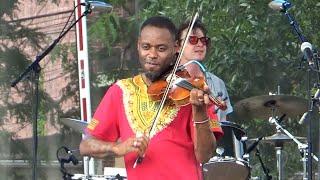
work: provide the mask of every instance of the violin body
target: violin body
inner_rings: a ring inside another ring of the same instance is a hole
[[[169,91],[168,95],[168,99],[172,101],[171,102],[179,106],[189,104],[190,92],[190,90],[186,88],[180,86],[176,84],[173,84]],[[150,98],[154,101],[160,101],[163,95],[168,84],[166,80],[160,80],[153,83],[148,87],[147,92]],[[203,87],[204,86],[198,83],[197,83],[198,87],[195,88],[197,88],[201,86]],[[201,81],[195,80],[195,82],[200,82]]]
[[[190,95],[190,91],[194,88],[200,89],[203,90],[206,83],[205,78],[203,77],[191,77],[189,73],[187,71],[183,70],[184,71],[178,71],[175,76],[174,74],[174,79],[172,85],[169,90],[167,98],[172,101],[175,105],[181,106],[189,104]],[[171,78],[172,74],[171,74],[167,76],[166,80],[159,80],[154,82],[149,86],[148,87],[147,92],[150,98],[155,101],[159,101],[161,100],[166,88],[168,85],[168,79]],[[226,104],[222,101],[210,95],[209,94],[209,99],[216,105],[221,109],[224,110],[226,109]]]

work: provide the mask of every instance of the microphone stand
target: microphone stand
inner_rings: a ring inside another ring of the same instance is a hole
[[[62,175],[63,179],[64,180],[71,180],[74,175],[74,174],[69,173],[65,167],[64,166],[65,163],[69,163],[71,162],[74,164],[72,165],[77,165],[79,163],[75,156],[73,156],[72,151],[70,151],[67,147],[63,146],[59,148],[58,148],[56,152],[56,156],[58,160],[58,161],[60,164],[60,170],[63,176]],[[66,158],[61,158],[59,154],[59,153],[61,150],[65,150],[66,154],[67,152],[69,156],[66,160]]]
[[[74,22],[62,33],[60,34],[58,38],[55,39],[52,43],[44,52],[39,55],[36,56],[35,61],[30,64],[25,70],[25,71],[18,76],[11,84],[11,87],[15,87],[17,83],[18,83],[23,79],[30,73],[32,78],[31,81],[34,82],[35,90],[34,94],[35,94],[34,100],[35,104],[33,108],[33,149],[32,170],[32,179],[35,180],[37,179],[37,160],[38,142],[37,123],[38,119],[39,99],[39,77],[41,70],[41,68],[39,64],[42,59],[51,52],[58,43],[66,34],[68,32],[85,16],[91,13],[92,11],[92,7],[89,3],[86,7],[86,9],[82,15]]]
[[[63,180],[71,180],[74,175],[74,174],[69,173],[64,166],[65,163],[69,163],[68,160],[64,159],[61,159],[59,163],[60,163],[60,172],[61,170]]]
[[[257,156],[262,167],[262,168],[267,180],[271,180],[272,178],[271,174],[270,176],[269,173],[270,171],[269,170],[264,164],[260,155],[260,152],[258,148],[256,148],[256,152],[255,155]]]
[[[312,140],[311,142],[312,134],[311,130],[312,126],[311,115],[306,118],[308,124],[307,127],[307,143],[308,141],[307,150],[307,162],[308,180],[312,180],[312,155],[311,157],[312,151]],[[315,70],[314,66],[314,61],[313,63],[311,59],[308,64],[307,75],[307,96],[309,97],[308,102],[309,105],[308,109],[308,113],[313,115],[313,111],[314,103],[311,96],[311,91],[310,87],[311,81],[311,71],[317,72],[318,76],[318,82],[320,82],[320,74],[318,65]],[[302,34],[298,25],[294,18],[290,15],[288,11],[289,7],[287,8],[284,6],[281,7],[283,8],[280,12],[284,13],[284,14],[287,18],[294,31],[298,37],[301,43],[307,42],[307,40],[303,34]],[[317,167],[320,168],[320,162]],[[319,90],[319,83],[317,83],[318,88]]]

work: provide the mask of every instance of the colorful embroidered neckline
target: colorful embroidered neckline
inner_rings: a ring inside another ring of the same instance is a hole
[[[134,76],[136,77],[121,80],[117,83],[123,92],[123,102],[125,111],[129,124],[134,132],[135,133],[148,133],[154,117],[155,117],[158,108],[161,103],[153,101],[148,97],[147,92],[147,86],[144,82],[141,75]],[[171,123],[176,116],[179,108],[174,105],[166,105],[161,112],[160,117],[158,121],[154,135],[161,131]]]

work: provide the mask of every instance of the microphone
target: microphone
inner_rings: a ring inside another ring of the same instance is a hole
[[[256,140],[255,141],[255,142],[250,145],[251,146],[247,148],[249,149],[247,149],[245,154],[248,154],[255,149],[258,144],[263,138],[262,136],[260,137]]]
[[[285,0],[274,0],[272,1],[268,4],[271,9],[278,11],[285,11],[291,7],[291,3]]]
[[[307,42],[303,42],[301,45],[301,51],[303,52],[304,56],[307,60],[309,64],[309,65],[313,65],[314,64],[313,60],[313,56],[312,47],[311,43]]]
[[[81,3],[81,5],[85,6],[89,9],[100,8],[106,9],[104,8],[112,8],[112,5],[104,2],[98,1],[86,1],[88,2]]]

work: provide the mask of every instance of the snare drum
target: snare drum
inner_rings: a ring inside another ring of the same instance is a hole
[[[245,143],[241,140],[245,135],[245,131],[238,125],[234,123],[230,122],[221,122],[221,126],[224,132],[224,135],[217,143],[216,153],[217,155],[210,159],[209,162],[203,165],[203,172],[205,180],[212,180],[210,179],[219,180],[248,180],[250,173],[250,171],[247,160],[242,159],[246,149]]]

